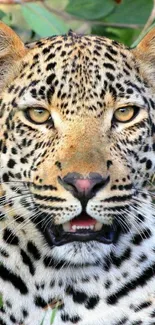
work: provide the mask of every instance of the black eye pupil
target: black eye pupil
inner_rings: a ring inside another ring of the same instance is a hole
[[[36,108],[36,112],[40,114],[44,113],[43,112],[43,110],[39,109],[41,110],[37,109]]]

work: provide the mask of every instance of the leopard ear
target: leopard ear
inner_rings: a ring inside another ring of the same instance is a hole
[[[23,43],[15,32],[9,27],[2,22],[0,20],[0,92],[2,91],[5,86],[9,83],[18,70],[20,59],[26,55],[27,51]]]
[[[155,84],[155,28],[153,28],[140,42],[137,47],[133,50],[134,54],[138,60],[139,61],[142,73],[150,80],[151,83],[152,81],[154,86]]]

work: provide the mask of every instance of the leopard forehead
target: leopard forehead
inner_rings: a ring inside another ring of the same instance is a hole
[[[16,78],[10,85],[6,92],[12,96],[10,98],[14,97],[12,101],[14,107],[18,107],[21,102],[27,105],[27,99],[36,99],[43,103],[45,102],[60,110],[62,114],[69,118],[75,114],[81,114],[84,110],[84,114],[92,114],[98,117],[102,116],[104,107],[112,107],[115,102],[122,104],[131,100],[134,102],[141,100],[141,105],[145,101],[141,93],[145,94],[144,82],[140,77],[134,56],[131,51],[124,46],[116,42],[103,37],[91,36],[81,36],[71,32],[68,36],[59,36],[43,39],[35,43],[27,45],[29,52],[23,60],[20,72]]]

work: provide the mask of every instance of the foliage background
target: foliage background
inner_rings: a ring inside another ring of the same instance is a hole
[[[43,37],[60,34],[65,34],[70,28],[78,33],[103,35],[121,42],[128,46],[135,45],[143,35],[155,21],[155,0],[49,0],[35,1],[31,2],[30,0],[0,0],[0,19],[6,23],[18,33],[25,42],[30,42],[41,37]]]

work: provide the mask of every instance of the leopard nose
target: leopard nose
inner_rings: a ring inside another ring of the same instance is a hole
[[[88,177],[84,177],[82,174],[74,173],[68,173],[62,180],[62,185],[68,190],[76,197],[79,199],[83,199],[88,200],[94,196],[96,195],[96,193],[107,185],[110,179],[110,177],[109,176],[105,177],[98,173],[90,173]]]

